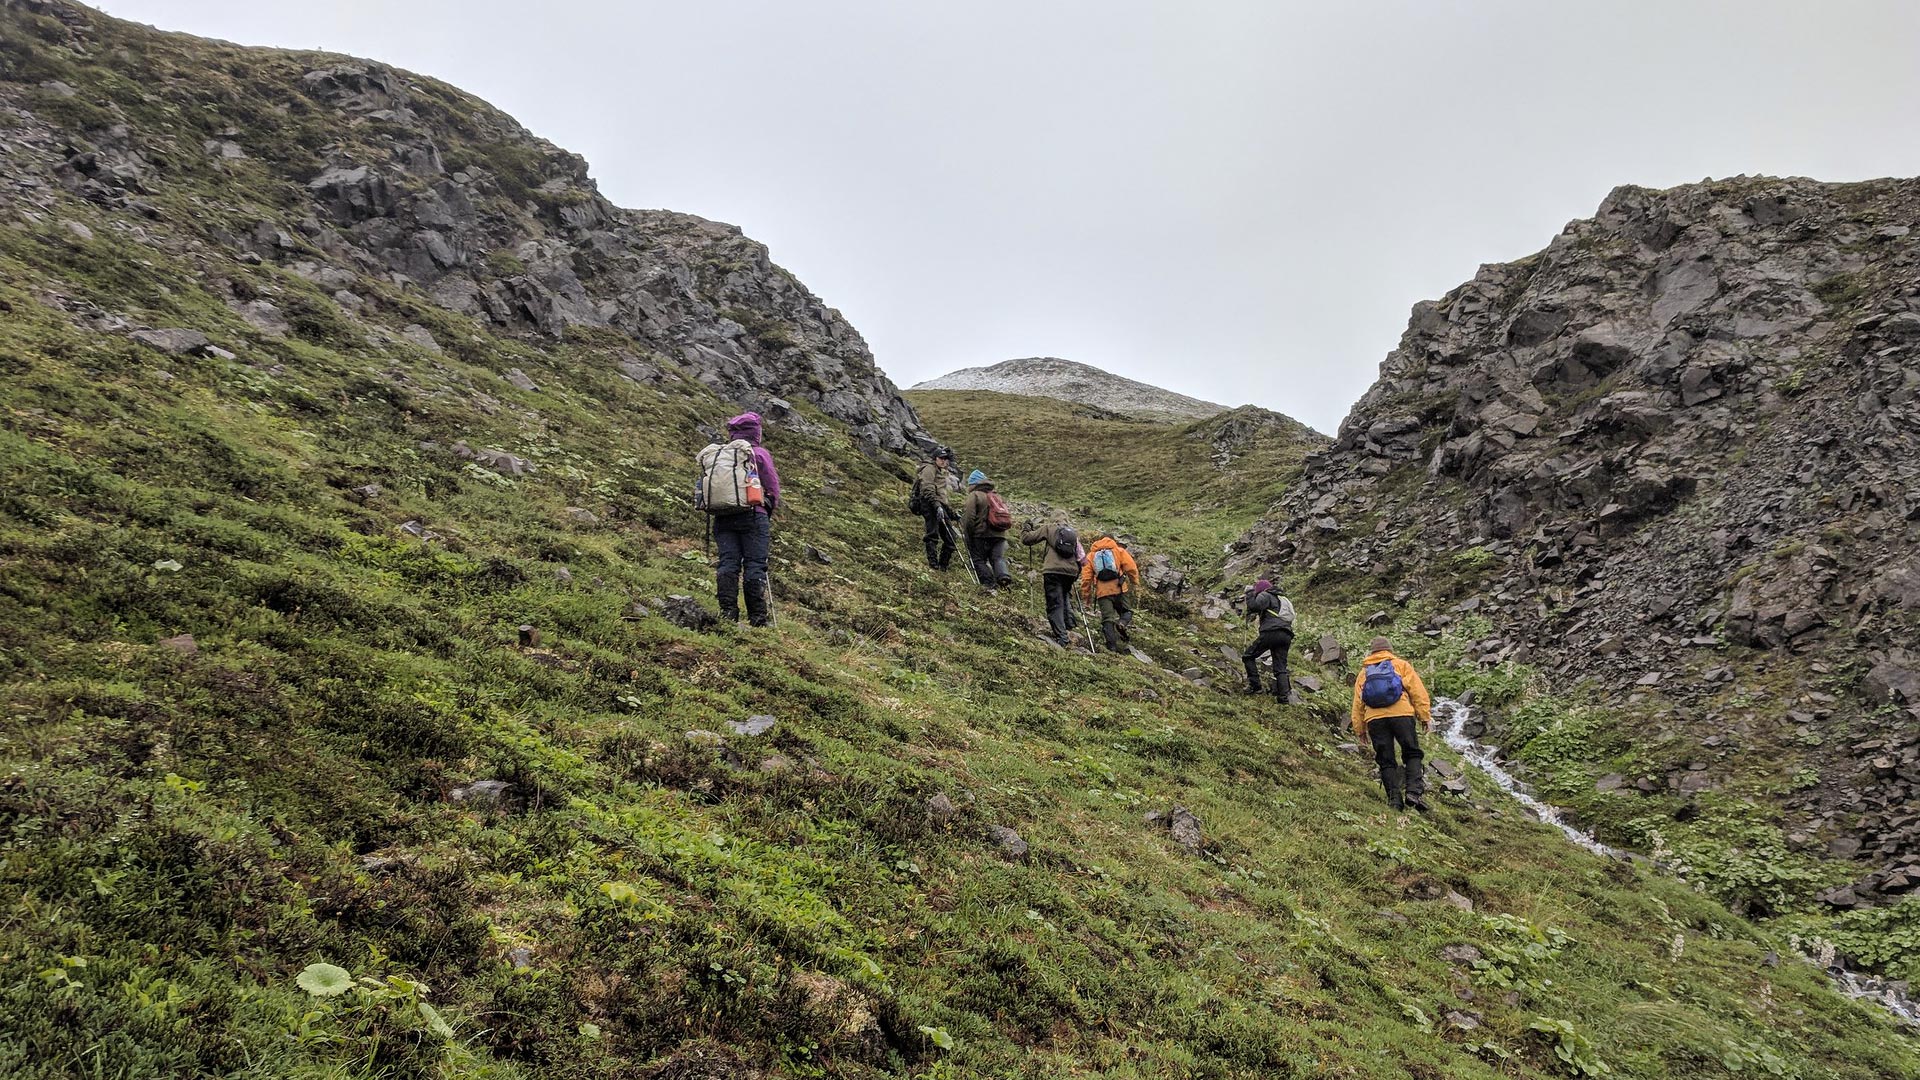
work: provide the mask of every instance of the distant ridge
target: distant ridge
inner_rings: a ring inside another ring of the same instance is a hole
[[[1058,358],[1044,357],[1011,360],[990,366],[962,369],[913,386],[912,390],[984,390],[1051,398],[1089,405],[1136,418],[1167,420],[1203,419],[1227,411],[1226,407],[1109,373],[1093,366]]]

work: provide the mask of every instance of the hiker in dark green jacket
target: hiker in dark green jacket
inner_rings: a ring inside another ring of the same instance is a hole
[[[1070,633],[1078,621],[1071,611],[1071,590],[1080,573],[1081,561],[1084,557],[1075,529],[1063,522],[1041,525],[1029,522],[1021,533],[1021,542],[1026,545],[1044,544],[1044,557],[1041,570],[1048,619],[1056,642],[1064,647],[1072,645]]]
[[[950,522],[955,516],[949,500],[948,478],[951,464],[951,453],[944,445],[936,448],[933,458],[920,468],[913,484],[910,501],[922,518],[924,525],[923,543],[930,568],[943,571],[948,569],[956,545]]]

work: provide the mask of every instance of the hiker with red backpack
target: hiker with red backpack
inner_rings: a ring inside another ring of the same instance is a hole
[[[716,592],[723,622],[738,623],[740,616],[740,598],[743,585],[749,623],[756,627],[772,623],[768,569],[771,518],[779,505],[779,476],[770,452],[760,445],[763,433],[761,416],[749,411],[727,421],[728,441],[711,444],[699,454],[700,479],[696,491],[696,503],[708,514],[718,554]]]
[[[1429,809],[1425,802],[1424,757],[1417,738],[1416,722],[1423,723],[1430,734],[1433,726],[1430,695],[1415,668],[1392,652],[1387,637],[1375,637],[1354,684],[1351,715],[1354,729],[1361,738],[1371,743],[1389,804],[1395,811],[1411,808],[1424,813]],[[1395,760],[1395,745],[1400,748],[1401,763]]]
[[[1012,582],[1005,555],[1007,536],[1013,525],[1011,508],[982,471],[975,468],[967,478],[969,493],[963,505],[961,516],[961,530],[966,539],[977,579],[986,590],[991,592]]]
[[[1071,631],[1078,621],[1071,610],[1071,595],[1073,584],[1079,576],[1085,555],[1075,530],[1064,521],[1040,526],[1029,522],[1020,535],[1024,545],[1045,544],[1041,571],[1047,616],[1055,641],[1065,648],[1072,645]]]
[[[1132,555],[1110,534],[1102,534],[1088,550],[1080,578],[1083,594],[1089,606],[1097,606],[1107,649],[1112,652],[1123,652],[1120,642],[1129,638],[1133,612],[1128,596],[1140,585],[1139,568]]]

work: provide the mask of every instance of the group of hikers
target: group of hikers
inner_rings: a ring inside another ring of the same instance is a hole
[[[723,621],[737,624],[744,595],[747,620],[755,627],[770,625],[773,615],[768,568],[771,518],[778,511],[780,482],[773,458],[763,444],[762,417],[751,411],[727,420],[727,438],[700,452],[695,504],[707,513],[717,551],[716,592]],[[1130,597],[1140,586],[1140,570],[1130,551],[1108,532],[1086,547],[1068,522],[1027,522],[1018,534],[1024,546],[1042,546],[1041,577],[1052,640],[1069,647],[1080,621],[1073,603],[1076,586],[1086,609],[1096,611],[1107,650],[1121,653],[1131,639],[1134,610]],[[1351,719],[1356,735],[1372,747],[1387,800],[1394,810],[1428,811],[1418,727],[1432,731],[1431,697],[1416,669],[1393,653],[1389,639],[1375,636],[1353,685]],[[942,445],[917,471],[908,508],[922,519],[925,556],[930,569],[947,571],[962,539],[975,581],[990,593],[1013,584],[1005,550],[1014,526],[1013,511],[981,469],[971,470],[965,482],[967,494],[957,515],[950,504],[952,452]],[[1290,651],[1294,636],[1295,608],[1273,580],[1261,579],[1248,588],[1242,602],[1258,634],[1241,653],[1248,695],[1263,695],[1260,660],[1270,656],[1273,672],[1270,692],[1281,705],[1291,701]]]
[[[1131,638],[1134,609],[1129,596],[1140,586],[1140,568],[1129,551],[1112,534],[1101,534],[1090,547],[1083,545],[1076,530],[1067,522],[1037,523],[1029,520],[1018,533],[1023,546],[1042,546],[1041,579],[1052,640],[1064,647],[1072,646],[1072,633],[1080,622],[1073,603],[1076,583],[1085,609],[1097,612],[1107,650],[1122,652]],[[957,516],[950,503],[952,452],[942,445],[917,472],[910,494],[909,509],[923,520],[923,544],[929,568],[947,571],[960,540],[964,540],[974,578],[989,593],[1008,586],[1012,581],[1006,558],[1007,543],[1015,525],[1013,511],[983,471],[975,469],[965,478],[967,493]]]

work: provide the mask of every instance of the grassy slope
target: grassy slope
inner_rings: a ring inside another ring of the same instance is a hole
[[[125,240],[122,219],[68,202],[92,241],[48,221],[0,226],[0,912],[0,1074],[11,1076],[992,1076],[1554,1076],[1592,1055],[1625,1076],[1896,1076],[1920,1073],[1910,1041],[1801,966],[1762,964],[1775,940],[1670,880],[1586,856],[1497,802],[1449,807],[1430,820],[1385,817],[1360,760],[1335,749],[1338,693],[1254,708],[1139,665],[1063,654],[1033,640],[1030,613],[919,569],[899,464],[865,458],[845,439],[774,439],[793,499],[775,548],[783,623],[776,633],[700,635],[627,614],[632,600],[703,590],[708,576],[683,493],[695,424],[725,408],[689,385],[656,392],[610,376],[595,339],[533,347],[392,292],[371,296],[390,319],[428,324],[450,354],[363,344],[350,320],[285,274]],[[85,298],[139,320],[204,329],[239,358],[165,359],[45,306],[48,293]],[[205,271],[308,298],[310,315],[286,341],[254,335],[204,288]],[[418,445],[462,439],[534,458],[538,473],[509,481]],[[1207,854],[1186,856],[1140,815],[1180,802],[1205,822]],[[293,979],[319,961],[380,982],[340,997],[312,998]],[[713,747],[685,737],[760,712],[779,718],[773,733]],[[1338,612],[1308,614],[1303,633],[1337,632],[1351,649],[1370,631]],[[500,808],[448,798],[474,778],[514,785]],[[1146,651],[1184,664],[1187,638],[1149,622]],[[1010,861],[983,835],[992,823],[1018,828],[1033,851]],[[1483,969],[1456,972],[1438,950],[1463,941],[1486,951]],[[1441,667],[1440,684],[1497,692],[1496,677]],[[456,1035],[445,1040],[419,1008],[421,981]],[[543,388],[523,393],[497,377],[522,366]],[[1441,1019],[1462,1007],[1485,1020],[1468,1034]],[[520,622],[544,629],[541,649],[513,645]],[[1450,889],[1474,900],[1475,913],[1426,897]],[[373,480],[387,493],[363,504],[347,490]],[[935,793],[957,805],[951,821],[927,813]],[[441,538],[422,542],[398,528],[416,519]],[[158,642],[193,633],[195,656]]]
[[[358,386],[365,357],[208,326],[249,358],[297,361],[299,377],[267,378],[244,361],[161,362],[119,339],[77,331],[31,299],[36,282],[77,282],[68,239],[4,231],[5,476],[6,821],[6,1070],[12,1075],[146,1075],[185,1067],[251,1075],[612,1074],[705,1035],[795,1075],[919,1071],[931,1075],[1495,1075],[1468,1041],[1517,1055],[1498,1069],[1529,1075],[1556,1071],[1535,1018],[1564,1019],[1627,1075],[1713,1075],[1763,1053],[1804,1075],[1887,1076],[1914,1071],[1905,1041],[1797,965],[1761,966],[1769,942],[1710,902],[1640,870],[1593,860],[1528,822],[1451,809],[1432,821],[1385,818],[1362,770],[1315,718],[1332,700],[1269,713],[1137,668],[1064,655],[1030,640],[1006,606],[912,568],[910,529],[866,506],[869,491],[897,497],[900,481],[840,443],[776,443],[796,494],[777,563],[787,620],[773,636],[693,635],[656,620],[621,621],[629,597],[701,589],[706,571],[677,492],[692,421],[719,403],[667,400],[473,329],[465,340],[517,354],[548,390],[498,393],[523,411],[507,422],[452,399],[422,417]],[[291,977],[310,961],[425,980],[460,1037],[445,1045],[392,1002],[306,999]],[[543,460],[536,476],[503,484],[413,449],[418,440],[480,433]],[[1209,855],[1184,857],[1139,814],[1181,801],[1207,823]],[[755,713],[780,717],[776,733],[717,752],[683,736]],[[500,812],[445,801],[450,786],[478,777],[510,779],[521,796]],[[1488,1027],[1469,1036],[1425,1030],[1470,982]],[[183,267],[154,262],[175,284],[159,322],[210,311]],[[1468,978],[1451,972],[1436,950],[1461,940],[1510,958]],[[1565,951],[1524,961],[1526,932],[1488,912],[1571,935]],[[1009,863],[979,836],[987,822],[1017,827],[1035,851]],[[413,357],[416,376],[487,381],[485,368]],[[1479,914],[1409,896],[1430,881],[1476,899]],[[550,652],[528,655],[511,646],[518,622],[546,627]],[[339,485],[373,477],[393,494],[361,507]],[[955,823],[935,825],[922,804],[941,791],[963,808]],[[426,545],[394,531],[413,518],[450,538]],[[191,659],[154,643],[182,631],[200,639]],[[803,539],[836,560],[828,569],[795,558]],[[573,523],[567,505],[584,505],[619,525]]]
[[[1325,441],[1300,424],[1263,410],[1243,408],[1201,421],[1171,423],[1123,419],[1056,399],[980,391],[916,391],[908,395],[929,431],[953,445],[961,469],[983,468],[1012,498],[1030,497],[1067,510],[1079,521],[1121,530],[1138,539],[1140,552],[1168,552],[1184,567],[1203,572],[1218,565],[1225,545],[1243,534],[1248,522],[1267,510],[1299,471],[1304,455]],[[1225,427],[1258,426],[1263,433],[1234,452],[1226,469],[1216,463],[1214,439]]]

